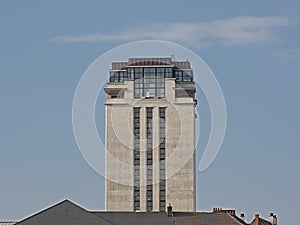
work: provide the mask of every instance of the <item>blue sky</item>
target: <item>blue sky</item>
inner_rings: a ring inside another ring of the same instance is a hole
[[[228,121],[225,139],[220,153],[209,169],[202,173],[197,173],[197,209],[208,211],[214,207],[235,208],[239,212],[245,212],[248,221],[253,219],[255,212],[266,218],[271,211],[278,215],[280,224],[291,224],[297,221],[300,197],[299,163],[300,105],[299,107],[300,62],[299,27],[300,3],[295,0],[286,1],[272,0],[247,2],[243,1],[153,1],[114,1],[104,2],[98,1],[63,3],[59,1],[29,1],[0,1],[0,113],[0,220],[17,220],[25,217],[63,199],[68,198],[89,209],[104,210],[104,179],[95,173],[85,162],[77,149],[72,129],[72,102],[76,87],[85,70],[96,58],[112,48],[127,42],[145,39],[160,39],[176,42],[193,50],[207,63],[214,72],[222,88],[227,105]],[[208,104],[200,97],[199,106],[204,127],[208,126],[209,114],[205,108]],[[208,137],[204,131],[203,140]]]

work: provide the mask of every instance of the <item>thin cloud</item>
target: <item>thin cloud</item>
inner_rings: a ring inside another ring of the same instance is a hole
[[[293,49],[287,49],[279,51],[273,52],[273,55],[277,58],[282,62],[284,63],[293,62],[299,62],[300,60],[300,50],[299,48],[295,48]]]
[[[146,25],[139,27],[129,28],[113,33],[95,33],[78,36],[61,36],[53,38],[52,41],[60,43],[93,42],[129,41],[145,39],[155,39],[173,41],[186,44],[191,46],[202,47],[207,47],[213,45],[230,46],[265,43],[268,43],[280,40],[275,28],[281,28],[290,25],[289,19],[284,17],[254,17],[245,16],[241,17],[235,17],[227,19],[207,22],[193,23],[166,23]]]

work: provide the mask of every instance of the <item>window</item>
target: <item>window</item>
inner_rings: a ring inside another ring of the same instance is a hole
[[[157,84],[156,82],[157,97],[162,98],[165,96],[165,82],[164,78],[157,78],[156,80]]]
[[[160,140],[159,147],[160,170],[159,169],[160,183],[159,181],[160,198],[159,205],[160,211],[165,211],[166,203],[165,204],[166,199],[165,195],[166,183],[166,178],[165,161],[166,157],[165,144],[165,125],[166,113],[166,109],[162,107],[160,107],[159,110],[159,136]]]
[[[168,78],[172,78],[173,76],[173,68],[165,68],[165,77]]]
[[[143,83],[143,79],[135,79],[134,82],[134,92],[135,90],[134,94],[135,98],[139,98],[143,96],[143,89],[144,85]]]
[[[153,198],[152,185],[147,185],[147,211],[149,211],[147,212],[152,211],[153,207],[153,201],[152,203]]]
[[[144,78],[144,93],[143,97],[144,96],[147,98],[152,98],[156,96],[156,79],[154,78]]]
[[[164,78],[165,76],[165,68],[158,68],[156,69],[157,77]]]
[[[177,67],[174,71],[173,67],[137,67],[133,68],[131,67],[126,69],[128,70],[112,71],[110,73],[110,82],[115,83],[122,83],[126,79],[134,79],[135,83],[139,84],[134,89],[143,89],[135,92],[135,98],[145,97],[149,92],[149,98],[153,95],[157,97],[164,97],[164,91],[160,90],[157,92],[158,88],[164,88],[163,83],[164,85],[164,78],[171,78],[175,77],[177,82],[193,82],[193,76],[191,70],[182,70]],[[153,87],[154,91],[150,88],[143,85],[149,83],[153,84],[152,89]],[[151,77],[155,81],[146,81],[143,79],[150,79]],[[161,85],[157,85],[157,78],[163,79],[158,83]],[[135,82],[138,80],[140,80],[139,82]],[[146,90],[143,90],[145,86]]]
[[[188,71],[176,70],[175,73],[176,82],[192,82],[193,80],[193,78],[191,72],[192,71]]]
[[[134,79],[139,79],[143,78],[143,68],[134,68]]]
[[[134,158],[133,156],[134,164],[134,211],[136,211],[140,210],[140,108],[133,108],[133,113],[134,119],[133,117],[134,141]]]
[[[156,76],[156,68],[151,68],[153,67],[149,68],[144,68],[144,78],[151,78],[152,76],[152,78]]]
[[[153,159],[153,136],[152,132],[153,108],[149,107],[147,107],[146,110],[146,122],[147,130],[146,128],[147,144],[147,190],[147,211],[152,211],[152,204],[153,194],[152,192],[153,188],[152,184],[153,180],[153,169],[152,171]]]
[[[125,71],[113,71],[115,72],[111,72],[110,75],[110,82],[117,83],[124,82],[124,79],[127,78],[127,72]]]
[[[165,82],[164,78],[167,76],[171,76],[172,78],[173,69],[171,68],[165,68],[146,67],[142,68],[138,67],[140,68],[129,68],[127,73],[131,73],[134,72],[134,94],[135,98],[142,98],[140,97],[152,98],[156,97],[160,98],[164,98],[165,94]]]
[[[127,75],[129,79],[133,79],[134,77],[134,68],[128,68],[127,73]]]

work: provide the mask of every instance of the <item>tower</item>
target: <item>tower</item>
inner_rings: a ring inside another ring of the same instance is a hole
[[[174,211],[195,212],[195,158],[194,154],[195,146],[195,108],[196,104],[195,95],[196,90],[193,80],[193,71],[189,61],[176,61],[169,58],[129,58],[127,62],[113,62],[110,71],[109,81],[105,90],[107,97],[105,106],[106,118],[106,211],[166,211],[168,204],[172,205]]]

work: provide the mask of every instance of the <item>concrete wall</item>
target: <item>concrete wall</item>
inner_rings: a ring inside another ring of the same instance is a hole
[[[106,189],[106,210],[111,211],[133,211],[133,122],[133,107],[140,107],[140,131],[141,137],[140,144],[141,148],[140,161],[140,186],[140,211],[146,211],[146,114],[145,107],[154,107],[153,110],[153,211],[159,211],[159,115],[158,111],[160,107],[166,107],[166,174],[167,178],[166,187],[166,207],[170,203],[173,207],[173,211],[187,211],[191,212],[195,211],[195,160],[194,156],[195,130],[195,106],[193,98],[187,98],[175,99],[175,78],[165,78],[165,99],[133,99],[133,81],[125,81],[124,86],[124,99],[107,99],[106,106],[106,145],[107,151],[106,162],[107,174]]]

